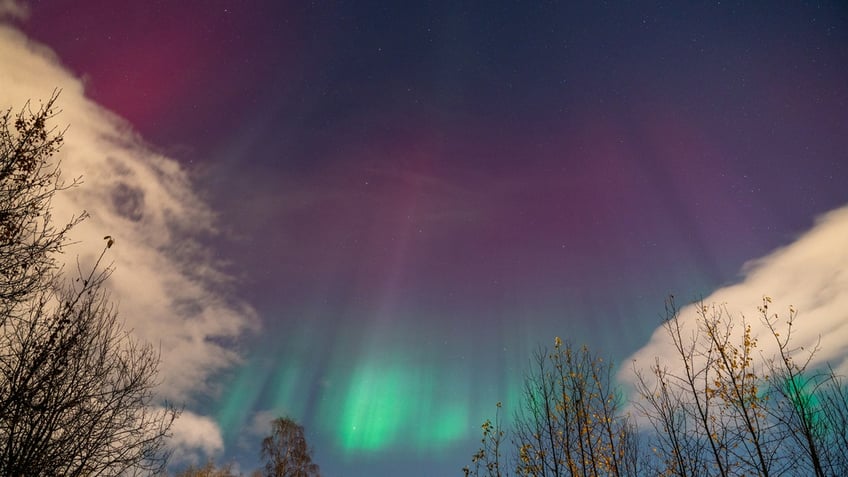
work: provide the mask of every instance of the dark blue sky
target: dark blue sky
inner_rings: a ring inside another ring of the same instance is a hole
[[[474,450],[480,421],[514,393],[531,348],[558,335],[593,347],[620,361],[644,344],[655,327],[665,294],[695,297],[738,279],[742,264],[788,242],[812,225],[815,217],[848,201],[848,10],[838,2],[704,2],[697,5],[668,2],[330,2],[225,1],[133,2],[52,0],[31,2],[31,18],[21,27],[85,79],[89,96],[127,119],[151,145],[183,163],[218,214],[223,233],[212,243],[238,279],[237,294],[258,308],[264,331],[242,342],[244,365],[221,377],[222,394],[196,398],[226,431],[227,456],[251,465],[257,441],[242,448],[239,439],[255,411],[290,414],[305,424],[327,475],[456,475]]]

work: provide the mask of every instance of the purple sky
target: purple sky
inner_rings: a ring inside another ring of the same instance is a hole
[[[465,465],[474,451],[479,424],[499,400],[510,400],[532,347],[557,335],[592,346],[619,362],[644,345],[657,325],[666,293],[693,298],[739,279],[741,265],[793,240],[812,225],[816,217],[848,201],[848,11],[839,2],[770,2],[766,8],[734,1],[682,6],[655,2],[629,2],[623,6],[598,2],[345,2],[31,0],[29,18],[17,25],[32,39],[50,47],[66,67],[84,79],[86,96],[128,120],[150,147],[180,162],[216,215],[221,233],[206,241],[234,278],[234,297],[256,308],[262,329],[234,342],[244,361],[214,378],[220,391],[194,396],[188,407],[214,417],[226,440],[220,460],[238,459],[248,471],[255,463],[258,440],[244,437],[256,416],[288,413],[305,424],[326,475],[448,475]],[[431,434],[412,430],[433,425]]]

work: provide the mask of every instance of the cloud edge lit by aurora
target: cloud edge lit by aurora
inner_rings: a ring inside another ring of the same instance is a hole
[[[62,257],[66,269],[90,266],[105,234],[116,238],[106,257],[115,269],[106,285],[121,320],[136,336],[159,346],[161,357],[157,398],[187,405],[176,422],[169,443],[175,451],[175,458],[190,462],[224,451],[220,425],[195,410],[197,400],[221,392],[211,378],[241,362],[240,352],[233,344],[259,324],[253,307],[227,295],[232,278],[222,272],[201,237],[216,233],[215,215],[195,192],[187,172],[177,162],[152,150],[122,118],[92,102],[86,95],[83,81],[65,68],[50,48],[28,39],[23,33],[1,21],[8,2],[0,5],[0,64],[15,66],[0,70],[2,108],[20,109],[30,100],[35,106],[60,90],[57,107],[61,112],[50,125],[67,129],[59,158],[66,185],[73,178],[83,178],[80,186],[57,193],[52,205],[53,221],[62,224],[87,209],[90,217],[69,232],[73,242]]]
[[[810,350],[818,344],[819,350],[810,364],[816,368],[830,363],[838,374],[848,373],[848,353],[845,348],[848,337],[848,205],[823,214],[815,220],[815,225],[788,245],[779,248],[761,258],[748,261],[742,268],[743,278],[739,283],[717,289],[702,300],[705,305],[725,305],[729,313],[738,320],[745,316],[752,329],[752,336],[758,340],[760,351],[767,356],[776,351],[774,340],[769,338],[770,332],[758,318],[758,308],[766,295],[772,299],[770,311],[784,317],[788,316],[790,305],[799,313],[792,333],[793,347]],[[638,378],[633,372],[640,369],[647,370],[659,357],[671,373],[682,371],[682,364],[665,328],[659,325],[648,342],[622,363],[619,379],[628,389],[634,389]],[[685,337],[694,329],[698,302],[680,308],[679,314]],[[786,321],[780,320],[777,331],[786,335]]]

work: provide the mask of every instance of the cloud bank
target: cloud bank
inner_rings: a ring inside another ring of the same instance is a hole
[[[196,465],[203,463],[199,454],[206,456],[212,456],[221,452],[224,448],[222,435],[218,426],[213,420],[208,417],[198,415],[188,411],[184,411],[173,425],[171,440],[173,452],[172,459],[181,462],[185,462]]]
[[[704,299],[705,304],[726,304],[728,311],[737,318],[746,317],[758,342],[758,347],[767,358],[778,349],[768,330],[760,321],[757,309],[765,295],[772,297],[773,301],[769,307],[770,314],[777,313],[782,317],[788,317],[790,304],[798,311],[792,334],[792,343],[807,350],[812,350],[820,339],[820,349],[811,364],[815,366],[829,363],[841,374],[848,374],[848,205],[820,216],[814,227],[791,244],[760,259],[749,262],[743,269],[744,278],[740,283],[720,289]],[[625,362],[635,362],[635,366],[647,370],[659,356],[672,373],[682,371],[682,364],[665,330],[659,326],[647,344]],[[696,305],[690,305],[680,310],[680,317],[684,330],[693,330],[696,316]],[[626,384],[633,385],[635,381],[632,367],[625,365],[619,378]],[[781,320],[777,332],[786,337],[786,320]],[[689,331],[685,331],[683,336],[689,336]]]
[[[133,131],[128,123],[86,98],[83,82],[62,66],[52,50],[31,41],[15,28],[0,23],[0,107],[18,109],[31,99],[35,110],[39,102],[48,99],[56,88],[62,89],[57,106],[63,111],[51,124],[61,129],[68,125],[63,148],[58,156],[65,181],[82,176],[83,184],[54,197],[54,219],[59,223],[85,210],[91,217],[72,231],[71,237],[77,244],[67,248],[65,258],[74,271],[77,257],[83,265],[92,263],[104,246],[103,236],[112,235],[116,242],[106,255],[116,268],[108,284],[122,320],[141,338],[160,346],[162,361],[160,371],[162,397],[191,406],[193,396],[213,392],[210,377],[240,360],[236,351],[229,345],[257,324],[254,310],[228,296],[228,277],[221,273],[210,250],[201,245],[202,239],[215,233],[214,214],[197,196],[184,169],[175,161],[154,152]],[[211,420],[187,412],[175,429],[175,439],[185,438],[184,445],[214,452],[220,448],[220,432]],[[0,0],[0,11],[5,15],[26,15],[19,3]]]

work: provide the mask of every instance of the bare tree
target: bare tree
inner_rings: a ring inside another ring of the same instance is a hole
[[[575,348],[556,337],[553,351],[541,349],[534,355],[531,372],[525,377],[523,404],[516,415],[515,432],[519,455],[516,468],[518,475],[585,476],[614,476],[629,475],[637,464],[635,449],[632,445],[634,427],[627,416],[622,413],[624,399],[614,380],[612,363],[594,354],[586,347]]]
[[[751,324],[744,316],[731,314],[725,305],[695,304],[695,317],[683,319],[672,297],[667,301],[663,325],[675,353],[657,358],[646,372],[636,367],[634,407],[649,424],[641,433],[623,409],[624,399],[613,378],[611,365],[585,347],[574,348],[556,338],[553,350],[541,348],[534,354],[525,378],[521,402],[507,431],[503,430],[499,412],[495,420],[483,423],[482,447],[472,456],[472,466],[463,469],[466,476],[502,477],[513,474],[521,476],[574,476],[631,475],[694,476],[797,475],[834,476],[848,475],[848,392],[845,380],[828,365],[813,366],[819,345],[807,349],[791,344],[797,313],[791,306],[787,319],[769,312],[770,298],[765,296],[759,310],[764,332],[759,336],[775,340],[774,354],[761,349]]]
[[[612,364],[591,353],[587,347],[574,348],[556,337],[553,351],[542,347],[534,354],[530,369],[525,377],[521,403],[515,414],[509,434],[513,449],[505,456],[501,456],[504,433],[498,418],[493,424],[487,420],[483,425],[482,447],[472,458],[473,467],[463,469],[466,475],[495,477],[509,474],[508,465],[512,464],[517,476],[612,476],[635,475],[645,469],[635,426],[623,412],[624,397],[615,383]]]
[[[752,474],[765,476],[782,471],[778,464],[783,457],[776,452],[783,437],[776,429],[766,410],[769,398],[763,387],[763,371],[755,355],[757,341],[752,335],[751,327],[743,317],[735,318],[729,314],[725,306],[697,304],[697,315],[690,334],[686,334],[673,298],[666,303],[667,314],[664,326],[671,339],[683,369],[682,374],[674,374],[658,361],[651,369],[651,380],[639,373],[638,391],[643,399],[641,407],[657,432],[656,447],[667,465],[663,472],[673,475],[741,475]],[[741,332],[737,332],[737,325],[741,325]]]
[[[84,218],[84,214],[57,228],[50,216],[51,200],[56,192],[77,184],[76,179],[66,186],[60,179],[58,164],[51,162],[51,158],[60,148],[63,142],[63,134],[54,128],[49,130],[46,122],[54,116],[55,95],[36,112],[32,112],[28,103],[19,114],[13,114],[10,108],[0,114],[0,308],[0,324],[21,312],[21,305],[31,300],[33,296],[50,288],[56,269],[56,256],[67,242],[67,232]]]
[[[819,447],[823,450],[825,471],[831,475],[848,475],[848,384],[842,376],[837,375],[833,369],[829,367],[829,378],[825,384],[819,387],[819,393],[815,396],[820,402],[819,408],[820,410],[816,416],[818,426],[823,426],[826,430],[824,438]]]
[[[775,340],[776,352],[772,355],[764,354],[746,317],[731,315],[725,306],[697,304],[694,320],[684,325],[672,298],[667,303],[667,314],[664,324],[676,352],[677,363],[669,365],[656,361],[647,375],[637,370],[637,392],[642,399],[636,404],[653,427],[653,445],[660,462],[655,474],[684,476],[729,475],[844,475],[848,470],[848,426],[848,402],[843,381],[832,369],[815,369],[811,364],[820,347],[805,350],[792,344],[796,312],[791,306],[785,324],[779,316],[768,311],[772,299],[765,296],[759,310],[766,337]]]
[[[679,317],[679,310],[672,296],[666,302],[666,314],[663,325],[677,353],[676,360],[665,356],[662,362],[658,357],[650,370],[650,377],[637,370],[637,391],[643,399],[638,405],[653,427],[656,440],[652,446],[662,465],[656,469],[658,474],[684,476],[714,475],[729,476],[727,450],[724,444],[725,431],[715,406],[716,394],[707,391],[712,383],[710,372],[717,358],[713,347],[702,339],[703,330],[698,326],[686,331]],[[683,370],[678,375],[669,370],[669,362],[672,368],[682,364]]]
[[[266,460],[265,469],[265,477],[319,477],[319,466],[312,462],[312,452],[307,443],[305,436],[304,428],[288,417],[276,418],[271,424],[272,428],[271,434],[262,440],[261,457]]]
[[[0,118],[0,475],[46,476],[51,475],[118,475],[130,472],[156,472],[163,468],[167,455],[163,442],[178,411],[169,406],[155,406],[154,392],[160,356],[151,345],[138,342],[122,326],[103,286],[112,270],[100,265],[110,244],[105,246],[96,263],[85,272],[79,264],[72,280],[64,277],[56,261],[68,239],[66,234],[83,216],[57,228],[52,222],[49,205],[55,193],[66,187],[59,179],[59,169],[50,159],[62,144],[62,134],[46,125],[54,115],[55,95],[33,113],[29,105],[16,115],[7,110]]]
[[[767,360],[768,377],[766,381],[771,391],[772,403],[767,409],[770,415],[786,434],[785,447],[782,452],[789,457],[792,473],[818,476],[835,475],[845,475],[848,471],[848,418],[848,398],[843,381],[831,368],[817,369],[812,366],[813,359],[820,350],[818,342],[810,349],[793,345],[792,341],[797,315],[795,308],[790,306],[784,327],[780,326],[782,320],[778,314],[769,312],[771,297],[765,297],[759,309],[761,320],[769,331],[777,346],[777,352]]]
[[[467,466],[462,469],[466,477],[472,476],[477,477],[483,476],[488,477],[504,477],[509,474],[503,470],[503,457],[502,450],[505,433],[503,429],[500,412],[503,404],[499,401],[496,405],[496,414],[494,422],[487,419],[481,426],[482,433],[481,446],[478,450],[472,457],[472,467]]]

